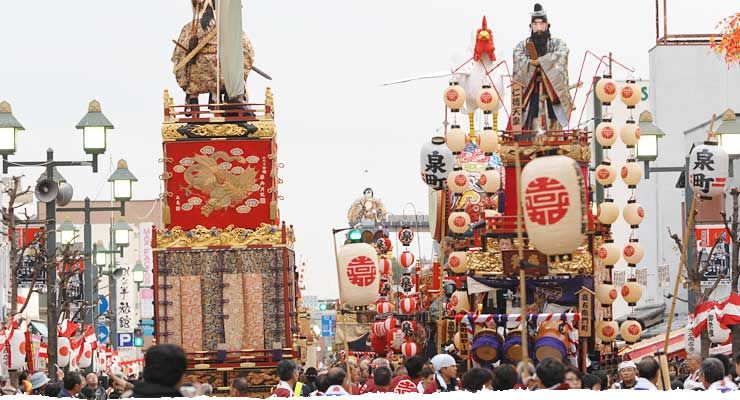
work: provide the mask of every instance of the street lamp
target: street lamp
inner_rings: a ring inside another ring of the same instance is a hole
[[[94,255],[95,265],[101,268],[107,265],[108,257],[107,249],[105,247],[102,241],[97,241],[95,247],[94,251]]]
[[[137,260],[137,261],[133,268],[132,269],[132,277],[134,282],[139,286],[144,282],[145,274],[145,269],[142,265],[141,260]]]
[[[66,219],[57,229],[61,234],[61,240],[62,244],[67,245],[73,244],[76,238],[77,230],[70,220]]]
[[[114,129],[113,125],[101,111],[100,103],[93,99],[89,104],[87,113],[75,127],[83,131],[83,148],[87,154],[101,154],[105,152],[107,146],[107,142],[106,138],[108,129]]]
[[[0,154],[7,155],[14,154],[16,150],[16,133],[24,129],[20,123],[13,115],[11,106],[7,101],[2,101],[0,104]]]
[[[656,160],[658,155],[658,139],[666,134],[662,130],[653,123],[653,116],[649,111],[645,110],[639,115],[639,121],[640,137],[637,146],[636,156],[638,160],[647,162]]]
[[[734,111],[728,108],[722,115],[722,121],[715,133],[718,137],[720,146],[727,152],[731,159],[740,158],[740,123],[737,119]]]
[[[116,171],[109,177],[108,182],[113,182],[113,197],[118,201],[129,201],[132,197],[132,183],[137,181],[137,179],[128,168],[125,160],[121,159],[118,162]]]
[[[114,232],[114,236],[116,245],[126,247],[130,244],[130,232],[134,230],[132,228],[129,224],[122,220],[118,220],[112,228]]]

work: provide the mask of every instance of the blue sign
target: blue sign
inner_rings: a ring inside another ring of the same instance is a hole
[[[104,314],[108,311],[109,307],[109,302],[107,298],[105,297],[100,297],[99,300],[99,314]]]
[[[118,347],[133,347],[134,345],[134,337],[133,333],[118,333]]]
[[[335,336],[335,315],[321,315],[321,337],[330,337]]]
[[[99,325],[97,328],[97,334],[98,340],[100,343],[104,343],[108,342],[110,334],[110,332],[108,326],[103,325]]]

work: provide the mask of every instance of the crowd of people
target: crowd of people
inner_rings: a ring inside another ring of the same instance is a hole
[[[418,355],[396,364],[384,358],[358,360],[352,357],[327,368],[303,368],[291,360],[283,360],[277,365],[276,372],[280,382],[272,389],[272,397],[300,397],[358,395],[368,393],[420,393],[429,394],[438,392],[524,389],[529,390],[547,389],[552,390],[587,389],[597,391],[610,389],[633,390],[658,390],[661,374],[658,359],[648,356],[637,361],[624,361],[619,364],[617,375],[611,376],[599,370],[587,373],[553,358],[547,358],[535,364],[501,364],[491,368],[467,368],[467,364],[448,354],[438,354],[429,360]],[[83,375],[77,372],[58,372],[54,382],[43,372],[19,374],[17,382],[11,382],[7,376],[0,376],[0,394],[5,395],[32,394],[52,397],[103,400],[132,397],[143,398],[208,396],[213,394],[213,388],[209,383],[185,382],[187,362],[185,352],[177,346],[164,344],[147,349],[143,374],[125,379],[122,375],[109,372],[98,375],[94,373]],[[740,353],[733,359],[724,355],[714,355],[707,358],[692,354],[680,365],[672,365],[670,369],[671,389],[733,391],[739,389]],[[233,397],[248,397],[254,393],[244,376],[232,381],[229,395]]]

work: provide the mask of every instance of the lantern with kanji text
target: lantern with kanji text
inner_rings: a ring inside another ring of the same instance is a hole
[[[398,238],[401,243],[405,246],[409,246],[413,240],[414,238],[414,234],[410,227],[408,226],[404,226],[399,230],[398,234]]]
[[[630,239],[628,243],[624,247],[622,253],[623,257],[630,267],[634,267],[641,261],[644,256],[644,247],[640,244],[638,239]]]
[[[628,306],[635,306],[640,299],[643,292],[643,288],[634,278],[630,278],[621,288],[621,294],[624,300],[627,302]]]
[[[692,191],[703,199],[711,199],[724,193],[726,186],[728,175],[728,169],[729,157],[726,151],[719,146],[713,141],[707,141],[702,144],[695,146],[690,155],[689,166],[689,183]]]
[[[596,96],[603,105],[610,105],[612,101],[616,98],[617,92],[617,85],[615,80],[610,77],[612,76],[607,74],[597,81],[594,90]]]
[[[616,169],[609,160],[604,160],[596,167],[595,172],[595,178],[598,183],[606,188],[611,187],[617,177],[617,173]]]
[[[458,112],[463,107],[465,102],[466,96],[464,89],[457,82],[453,81],[449,85],[444,91],[443,95],[443,99],[447,107],[451,109],[452,112]]]
[[[627,80],[625,84],[621,87],[620,92],[620,98],[622,102],[626,105],[628,109],[634,109],[636,105],[640,102],[642,94],[640,87],[636,84],[634,80]]]
[[[641,324],[637,321],[633,319],[627,319],[621,324],[620,331],[621,337],[629,344],[635,343],[639,341],[642,333],[642,328]]]
[[[597,336],[603,343],[609,343],[613,342],[616,338],[619,330],[619,325],[614,321],[601,320],[597,322],[596,326],[596,330]]]
[[[448,218],[448,225],[450,231],[456,234],[463,234],[467,232],[471,221],[470,216],[466,212],[462,211],[456,211],[452,212]]]
[[[615,264],[619,261],[621,253],[620,248],[614,243],[613,239],[606,239],[602,245],[598,248],[597,254],[599,258],[603,263],[606,268],[613,268]]]
[[[621,171],[621,175],[622,179],[627,186],[631,189],[636,188],[642,177],[643,170],[641,164],[637,162],[633,159],[628,159],[628,162],[622,166]]]
[[[644,210],[640,204],[634,199],[630,199],[626,205],[623,210],[623,217],[626,222],[634,229],[638,227],[642,221],[644,217]]]
[[[467,260],[467,256],[465,251],[455,251],[450,254],[448,258],[448,265],[454,273],[462,274],[467,272],[468,270]]]
[[[713,343],[721,344],[727,342],[730,336],[730,329],[725,325],[720,322],[717,318],[716,312],[712,309],[707,317],[707,328],[709,339]]]
[[[466,172],[460,168],[456,168],[448,177],[448,186],[450,191],[454,193],[460,194],[464,193],[469,190],[469,185],[468,176]]]
[[[377,258],[377,252],[371,245],[364,243],[352,243],[342,246],[338,253],[339,271],[340,299],[341,303],[353,306],[366,306],[372,303],[377,295],[377,289],[379,286],[380,275],[376,264]]]
[[[616,127],[611,121],[611,119],[605,119],[600,123],[598,124],[595,130],[594,134],[597,141],[604,149],[610,149],[612,145],[616,142],[617,138]]]
[[[618,292],[615,286],[608,281],[604,281],[601,285],[597,285],[596,290],[596,298],[602,306],[607,307],[611,305],[618,297]]]
[[[455,163],[453,154],[445,143],[445,138],[441,136],[434,136],[431,140],[423,145],[420,154],[420,171],[423,182],[436,191],[444,189],[447,177],[453,169]]]

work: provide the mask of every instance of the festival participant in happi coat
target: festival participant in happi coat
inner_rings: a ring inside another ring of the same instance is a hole
[[[393,380],[391,384],[392,391],[399,394],[410,393],[418,393],[418,385],[421,379],[421,371],[425,363],[425,359],[422,357],[417,355],[409,358],[405,361],[404,366],[397,369],[396,377]],[[398,373],[398,370],[402,370],[403,369],[405,373]]]
[[[454,358],[448,354],[439,354],[434,356],[431,360],[435,370],[436,378],[434,382],[435,384],[432,392],[449,392],[458,390],[457,371],[458,367]]]
[[[342,368],[336,367],[330,369],[327,375],[327,379],[329,386],[324,394],[326,396],[341,396],[350,395],[350,393],[347,389],[347,384],[346,380],[347,376],[345,371]]]
[[[659,364],[655,358],[648,356],[640,360],[637,366],[639,376],[633,389],[636,390],[657,390],[660,368]]]
[[[709,357],[701,363],[701,377],[704,390],[716,390],[724,393],[735,390],[735,389],[729,386],[725,379],[725,372],[724,367],[721,361],[715,358]]]
[[[636,364],[632,361],[624,361],[618,365],[618,373],[621,380],[613,384],[612,389],[633,389],[637,381],[637,368]]]

